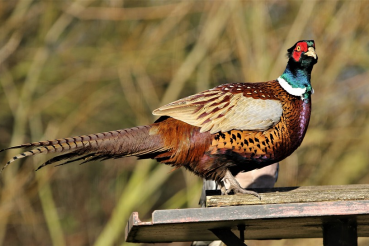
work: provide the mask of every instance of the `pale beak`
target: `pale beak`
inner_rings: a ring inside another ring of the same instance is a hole
[[[310,56],[315,58],[313,59],[317,59],[317,55],[314,48],[313,47],[309,47],[307,52],[303,54],[305,54],[306,56]]]

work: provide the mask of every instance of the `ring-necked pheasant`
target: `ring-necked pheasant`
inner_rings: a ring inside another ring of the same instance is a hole
[[[318,59],[315,50],[314,40],[302,40],[293,45],[288,51],[288,62],[285,71],[277,80],[255,83],[235,83],[225,84],[176,101],[154,110],[153,114],[161,116],[154,124],[126,129],[61,139],[23,144],[5,149],[36,147],[12,158],[4,167],[18,159],[42,153],[62,152],[63,154],[55,157],[42,164],[38,169],[58,161],[67,160],[64,164],[80,160],[84,162],[121,158],[127,156],[136,156],[141,159],[146,158],[152,158],[162,163],[171,165],[178,168],[184,167],[202,178],[215,180],[222,185],[224,194],[229,192],[255,194],[240,187],[233,176],[242,171],[248,171],[266,166],[284,159],[290,155],[301,144],[308,126],[311,109],[311,95],[313,91],[310,83],[312,68]],[[224,183],[229,183],[229,188],[225,189]]]

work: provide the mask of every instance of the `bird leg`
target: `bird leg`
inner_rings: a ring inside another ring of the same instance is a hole
[[[221,191],[222,195],[227,195],[231,192],[233,191],[234,194],[247,194],[252,195],[258,197],[261,201],[261,198],[259,194],[257,192],[249,190],[242,188],[236,179],[228,169],[223,179],[222,180],[221,187]]]

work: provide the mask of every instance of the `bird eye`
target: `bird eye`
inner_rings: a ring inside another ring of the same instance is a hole
[[[297,46],[296,50],[299,51],[301,50],[301,47],[299,46]]]

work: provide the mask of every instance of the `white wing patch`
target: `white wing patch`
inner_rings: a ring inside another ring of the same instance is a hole
[[[282,106],[280,102],[276,100],[268,100],[256,99],[249,97],[244,97],[242,93],[232,94],[234,93],[215,90],[210,90],[184,98],[161,107],[153,111],[153,115],[168,116],[201,128],[200,132],[210,131],[210,133],[223,132],[229,131],[234,129],[241,130],[258,130],[262,131],[268,129],[280,121],[282,113]]]

